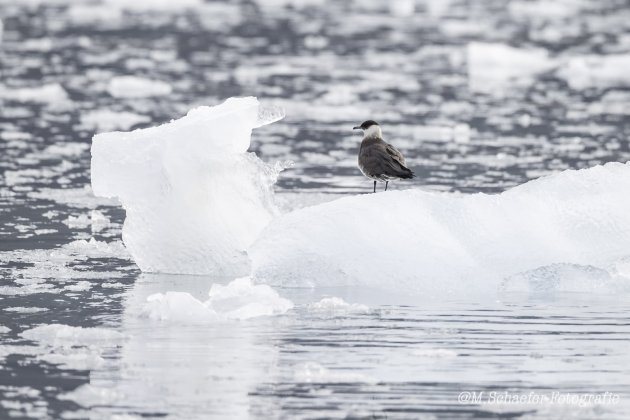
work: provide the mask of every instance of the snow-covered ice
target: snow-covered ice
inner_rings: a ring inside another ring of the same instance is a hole
[[[630,253],[630,215],[626,191],[630,188],[630,164],[611,163],[584,170],[567,171],[527,183],[497,195],[436,193],[419,190],[396,191],[343,198],[335,201],[298,210],[275,219],[261,234],[249,251],[253,264],[253,272],[256,280],[285,285],[330,285],[357,284],[409,291],[428,296],[444,293],[484,293],[496,289],[501,279],[510,275],[555,263],[572,263],[607,268]],[[466,286],[472,277],[475,281],[474,291]]]
[[[123,228],[123,241],[142,271],[199,274],[232,275],[249,275],[249,263],[246,250],[277,212],[272,201],[272,186],[279,170],[266,164],[248,151],[252,129],[281,118],[282,114],[275,110],[262,112],[255,97],[230,99],[218,106],[197,108],[189,112],[185,117],[162,126],[124,133],[105,133],[94,136],[92,148],[92,186],[96,196],[117,197],[128,213]]]

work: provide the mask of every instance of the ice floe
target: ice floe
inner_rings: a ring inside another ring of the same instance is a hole
[[[324,297],[320,301],[309,304],[306,308],[311,312],[319,315],[332,316],[341,316],[351,314],[369,313],[370,309],[367,305],[347,302],[341,298],[337,297]]]
[[[556,66],[555,60],[551,59],[546,50],[530,48],[517,48],[503,44],[493,43],[471,42],[467,47],[469,86],[472,91],[499,94],[503,94],[514,87],[531,85],[533,77]]]
[[[566,79],[570,87],[574,89],[579,90],[591,87],[599,88],[614,87],[626,87],[630,86],[630,75],[624,70],[630,67],[630,54],[612,54],[608,55],[578,56],[569,58],[563,66],[558,71],[558,75]]]
[[[306,362],[295,367],[294,374],[294,379],[299,382],[312,383],[377,383],[376,379],[370,376],[356,372],[329,369],[316,362]]]
[[[147,79],[135,76],[119,76],[112,78],[108,85],[107,90],[111,95],[117,98],[138,98],[169,95],[172,91],[171,86],[161,81]]]
[[[95,110],[81,114],[81,121],[82,125],[99,132],[106,131],[127,130],[136,125],[150,121],[150,118],[147,116],[125,111]]]
[[[0,98],[10,100],[21,102],[31,102],[48,104],[53,105],[65,105],[70,101],[66,91],[61,85],[54,83],[33,87],[12,87],[0,86]]]
[[[228,319],[237,320],[242,320],[266,316],[279,315],[285,313],[293,307],[293,303],[287,299],[283,298],[268,285],[254,285],[250,278],[239,278],[226,285],[213,284],[209,292],[209,299],[203,302],[197,299],[189,293],[172,291],[150,295],[144,305],[141,315],[151,319],[176,322],[209,322]]]
[[[33,356],[39,360],[67,369],[88,370],[100,367],[104,364],[103,352],[121,344],[125,338],[123,334],[111,329],[96,327],[92,328],[76,327],[60,324],[47,324],[38,326],[24,331],[19,335],[24,339],[34,342],[36,346],[0,346],[0,359],[9,354],[20,354]]]

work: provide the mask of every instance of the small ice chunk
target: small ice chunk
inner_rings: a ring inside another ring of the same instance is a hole
[[[580,90],[591,87],[601,88],[612,87],[626,87],[630,86],[630,76],[626,70],[630,65],[630,54],[616,54],[612,55],[598,55],[578,56],[570,58],[558,71],[558,75],[566,80],[572,89]]]
[[[205,322],[229,319],[240,320],[283,314],[293,307],[293,302],[279,296],[277,292],[267,285],[254,285],[249,278],[241,278],[233,281],[226,285],[213,284],[209,293],[209,299],[204,302],[200,301],[187,292],[173,292],[159,293],[149,296],[142,310],[141,316],[157,320],[168,320],[178,322]]]
[[[20,334],[25,339],[38,342],[40,344],[55,347],[70,347],[80,345],[97,345],[110,344],[113,342],[120,342],[124,337],[120,332],[109,329],[97,327],[90,328],[76,327],[60,324],[46,324],[26,330]]]
[[[38,307],[9,307],[4,309],[4,311],[14,312],[19,313],[36,313],[41,312],[48,311],[48,308]]]
[[[138,124],[150,122],[150,117],[130,112],[103,110],[94,110],[81,115],[81,124],[98,132],[121,130],[127,130]]]
[[[496,94],[501,94],[508,88],[529,84],[534,76],[545,71],[552,69],[556,64],[555,60],[551,59],[546,51],[542,49],[521,49],[502,44],[494,43],[471,42],[467,48],[469,86],[472,91]]]
[[[0,334],[7,333],[11,331],[11,329],[5,326],[0,325]]]
[[[412,16],[415,12],[415,0],[389,0],[387,3],[391,15],[398,17],[407,17]]]
[[[134,76],[118,76],[111,79],[108,85],[107,90],[110,95],[119,98],[139,98],[159,96],[169,95],[172,91],[171,86],[162,81],[152,80]]]
[[[52,364],[56,365],[60,368],[64,369],[81,370],[89,370],[101,367],[105,361],[101,356],[99,351],[94,349],[85,348],[81,349],[72,349],[66,352],[55,352],[47,353],[37,357],[37,359]]]
[[[337,316],[356,313],[366,313],[370,311],[369,307],[365,305],[355,303],[351,304],[338,297],[325,297],[319,301],[308,305],[308,311],[320,314],[324,314],[330,316]]]
[[[91,228],[93,233],[102,231],[110,225],[110,221],[108,217],[98,210],[92,210],[90,216],[91,214]]]
[[[81,214],[77,216],[71,215],[66,219],[61,222],[65,224],[70,228],[73,229],[81,229],[89,227],[91,223],[89,216],[85,214]]]
[[[84,407],[111,405],[122,399],[124,395],[118,390],[111,388],[98,387],[91,384],[84,384],[73,390],[57,397],[61,400],[70,400]]]
[[[254,285],[250,277],[243,277],[235,280],[226,285],[213,284],[209,292],[209,300],[205,303],[218,313],[230,319],[247,319],[262,316],[268,316],[282,314],[293,308],[293,303],[287,299],[280,297],[279,294],[268,285]]]
[[[76,292],[85,291],[89,290],[91,287],[91,283],[88,281],[79,281],[79,282],[64,287],[64,290]]]
[[[151,319],[163,321],[186,322],[201,322],[210,321],[217,318],[216,313],[202,302],[191,295],[190,293],[169,291],[165,293],[159,293],[151,295],[147,298],[147,302],[142,309],[141,316]]]
[[[11,88],[0,85],[0,98],[12,100],[20,102],[28,102],[43,103],[53,105],[66,104],[69,100],[67,93],[61,85],[56,83],[55,83],[34,87]]]
[[[329,369],[316,362],[307,362],[296,367],[294,373],[294,379],[299,382],[310,383],[373,383],[377,382],[375,379],[367,375],[360,373]]]

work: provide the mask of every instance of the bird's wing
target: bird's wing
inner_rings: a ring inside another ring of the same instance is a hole
[[[401,154],[397,150],[386,143],[381,142],[365,147],[362,151],[362,157],[364,168],[369,174],[380,175],[399,176],[405,173],[405,171],[409,171],[404,164],[404,159]],[[393,154],[390,150],[394,150]]]
[[[405,160],[403,156],[394,146],[390,144],[386,144],[385,152],[386,151],[388,155],[389,155],[397,162],[403,167],[407,167],[406,166]]]

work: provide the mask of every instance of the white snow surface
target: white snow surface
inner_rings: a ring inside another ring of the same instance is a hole
[[[504,277],[556,263],[590,265],[606,269],[630,254],[630,200],[625,192],[630,188],[630,164],[611,163],[579,171],[571,170],[529,182],[498,195],[437,193],[415,189],[349,197],[291,212],[273,221],[249,250],[256,279],[274,284],[333,286],[348,284],[382,287],[433,296],[447,292],[474,293],[495,290]]]
[[[98,133],[92,140],[92,186],[96,196],[117,197],[128,213],[123,228],[123,241],[142,271],[157,272],[236,276],[249,274],[249,260],[245,251],[277,212],[272,200],[272,186],[277,177],[278,170],[264,163],[252,153],[247,153],[253,128],[275,121],[283,117],[279,110],[262,110],[256,98],[230,98],[219,106],[194,108],[185,117],[161,126],[129,132]]]

